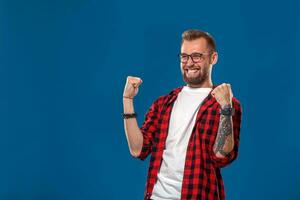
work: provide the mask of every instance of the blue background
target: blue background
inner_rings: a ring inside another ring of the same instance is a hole
[[[145,112],[156,98],[183,84],[177,56],[180,47],[181,33],[188,28],[197,28],[210,32],[216,39],[220,58],[213,70],[213,84],[228,82],[232,84],[234,95],[241,101],[243,108],[243,117],[239,158],[231,165],[222,169],[228,200],[265,200],[300,199],[300,164],[299,97],[300,35],[300,1],[262,1],[258,0],[246,1],[126,1],[114,0],[108,1],[84,0],[0,0],[0,188],[0,199],[9,200],[78,200],[121,199],[140,200],[143,195],[149,160],[142,162],[130,156],[124,131],[122,113],[122,95],[127,75],[140,76],[144,81],[135,100],[135,110],[139,115],[138,119],[140,126],[143,121]]]

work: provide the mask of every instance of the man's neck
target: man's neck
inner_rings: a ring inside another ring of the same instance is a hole
[[[196,85],[190,84],[188,84],[186,85],[192,88],[212,88],[213,87],[213,83],[210,81],[206,82],[205,82],[201,84]]]

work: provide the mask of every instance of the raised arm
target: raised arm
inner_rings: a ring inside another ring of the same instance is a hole
[[[218,130],[216,138],[214,145],[214,152],[217,158],[223,158],[226,156],[233,150],[234,146],[234,138],[233,125],[232,116],[230,112],[230,111],[232,107],[232,99],[233,95],[232,93],[230,84],[226,84],[224,83],[217,87],[212,91],[212,94],[220,105],[222,110],[221,112]]]
[[[136,157],[141,154],[140,153],[142,149],[143,143],[143,136],[141,131],[138,125],[137,120],[134,116],[133,118],[124,118],[124,127],[127,140],[130,152],[132,156]],[[124,114],[133,114],[134,112],[134,108],[133,97],[137,95],[139,86],[142,82],[141,78],[136,77],[128,76],[124,90],[123,97],[123,104]]]

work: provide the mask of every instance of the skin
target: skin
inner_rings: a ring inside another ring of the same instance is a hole
[[[204,87],[205,88],[212,88],[213,84],[212,83],[211,76],[212,66],[217,62],[218,56],[217,52],[213,52],[211,56],[206,54],[204,56],[204,60],[200,63],[193,63],[191,58],[190,57],[187,63],[181,63],[180,66],[181,72],[184,80],[187,84],[189,87],[198,88]],[[207,45],[207,43],[205,39],[204,38],[200,38],[195,40],[189,41],[184,41],[182,44],[181,49],[181,53],[189,54],[189,55],[193,53],[200,53],[209,52],[210,50]],[[190,70],[191,69],[197,69],[197,71],[196,72],[189,75],[188,70]]]
[[[127,118],[129,119],[124,119],[124,127],[129,148],[130,152],[133,157],[137,157],[140,153],[142,149],[143,139],[143,137],[137,121],[136,118]],[[128,76],[127,79],[123,94],[123,112],[126,113],[134,113],[134,109],[133,98],[137,95],[139,86],[142,84],[142,80],[138,77]]]
[[[180,67],[183,79],[189,87],[198,88],[212,88],[213,86],[211,75],[213,65],[217,63],[218,55],[216,51],[211,51],[204,37],[190,41],[183,41],[181,48],[181,52],[186,54],[212,52],[209,54],[205,54],[203,62],[197,63],[193,63],[190,57],[187,63],[181,63]],[[223,158],[233,150],[234,144],[232,117],[221,115],[217,134],[213,149],[216,157]],[[124,126],[127,139],[131,155],[137,157],[140,153],[142,148],[143,140],[142,134],[138,126],[136,118],[131,118],[127,119],[124,119]],[[128,76],[124,90],[123,97],[123,103],[124,113],[134,113],[133,98],[137,95],[139,87],[142,83],[142,79],[138,77]],[[211,94],[216,100],[222,108],[232,105],[232,92],[229,84],[223,83],[214,89]],[[194,69],[197,71],[188,71]]]
[[[229,154],[233,149],[234,145],[234,140],[233,127],[232,116],[229,116],[221,115],[217,134],[214,146],[214,153],[215,153],[217,157],[222,158]],[[212,94],[220,105],[221,105],[221,108],[228,106],[232,107],[232,99],[233,95],[232,93],[230,84],[228,84],[224,83],[217,87],[212,91]]]

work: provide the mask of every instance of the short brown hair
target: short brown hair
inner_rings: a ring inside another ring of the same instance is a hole
[[[216,51],[216,46],[214,38],[207,32],[201,31],[202,30],[193,29],[189,29],[191,30],[187,30],[182,33],[182,38],[181,45],[183,44],[184,40],[189,41],[191,41],[197,39],[202,38],[206,39],[208,45],[211,50]]]

